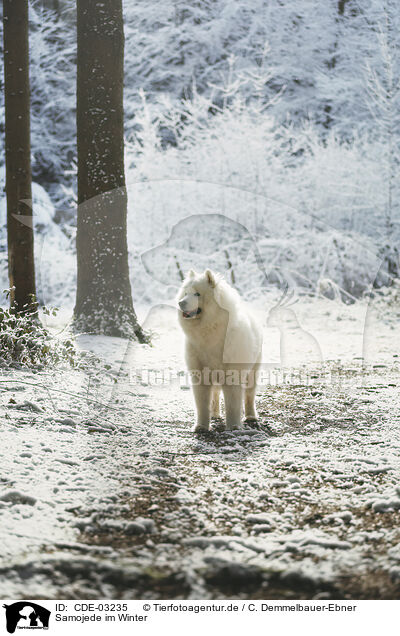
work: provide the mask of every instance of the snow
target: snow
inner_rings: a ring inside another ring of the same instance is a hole
[[[125,3],[126,61],[125,117],[129,263],[135,310],[152,339],[152,346],[84,334],[75,338],[81,350],[94,353],[111,367],[106,370],[94,364],[85,370],[1,368],[0,595],[7,597],[62,598],[116,598],[269,596],[350,598],[398,595],[400,488],[399,376],[400,338],[398,333],[400,286],[390,278],[399,274],[399,47],[398,10],[393,2],[346,3],[342,15],[336,3],[227,0],[187,4],[167,0],[159,5],[147,2]],[[39,304],[59,308],[58,315],[40,314],[52,334],[68,333],[76,292],[75,28],[73,15],[66,8],[58,19],[34,0],[30,3],[31,35],[33,214]],[[264,327],[264,376],[257,396],[261,426],[231,433],[216,429],[205,437],[191,433],[194,411],[184,363],[174,299],[183,273],[190,268],[221,270],[251,305]],[[0,285],[8,287],[6,252],[6,203],[3,195],[0,201]],[[280,303],[286,284],[295,294],[283,309]],[[4,186],[4,147],[0,148],[0,186]]]
[[[129,198],[129,258],[135,305],[161,304],[180,283],[176,259],[183,271],[196,264],[227,272],[230,259],[238,290],[251,301],[263,294],[264,277],[257,252],[273,286],[284,282],[311,295],[340,296],[348,303],[370,291],[372,284],[385,285],[399,270],[397,245],[399,241],[398,104],[399,97],[398,16],[395,4],[374,0],[361,7],[347,1],[342,15],[335,4],[293,2],[283,6],[279,0],[253,2],[218,0],[195,6],[184,4],[178,8],[169,0],[156,9],[149,2],[127,3],[125,10],[126,53],[125,68],[126,175]],[[31,47],[33,190],[39,301],[45,304],[71,309],[74,303],[76,278],[75,251],[76,212],[75,101],[75,34],[73,13],[65,8],[59,17],[34,0],[30,3]],[[203,215],[218,215],[243,226],[238,236],[205,228]],[[173,236],[186,218],[195,216],[188,234],[204,240],[196,249],[175,242]],[[8,288],[5,258],[5,233],[2,225],[0,236],[0,282]],[[4,151],[0,148],[0,184],[4,183]],[[4,218],[4,198],[0,203],[0,218]]]
[[[81,337],[81,345],[103,355],[119,379],[116,384],[100,373],[90,379],[83,371],[36,372],[2,370],[1,443],[4,450],[0,481],[0,505],[2,549],[0,595],[22,593],[47,597],[114,596],[130,598],[136,593],[145,598],[159,594],[156,582],[145,577],[149,569],[158,571],[162,579],[180,573],[186,583],[176,583],[172,594],[189,598],[211,598],[216,594],[251,596],[253,587],[261,586],[266,595],[280,582],[295,598],[302,580],[308,599],[323,593],[336,595],[344,579],[369,581],[370,586],[377,575],[395,581],[398,567],[400,442],[398,422],[398,368],[389,358],[396,342],[388,309],[387,322],[379,322],[380,313],[371,311],[381,336],[374,348],[374,364],[364,371],[359,361],[366,304],[344,305],[337,301],[302,298],[295,306],[299,315],[308,316],[308,328],[317,334],[329,365],[332,358],[343,374],[337,386],[321,367],[308,371],[316,376],[311,384],[278,383],[260,388],[257,402],[261,417],[261,428],[197,436],[190,432],[194,415],[191,392],[179,390],[179,383],[151,384],[130,383],[120,372],[132,366],[143,369],[183,369],[182,336],[171,308],[158,309],[152,323],[156,346],[129,344],[117,338]],[[340,325],[340,352],[332,335],[331,322]],[[271,342],[274,330],[264,325],[266,343]],[[26,404],[37,405],[36,409],[17,408]],[[320,320],[329,306],[329,319]],[[345,593],[357,598],[356,588]],[[379,546],[371,561],[370,549]]]

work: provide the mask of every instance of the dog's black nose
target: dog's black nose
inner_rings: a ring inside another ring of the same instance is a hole
[[[186,307],[186,302],[187,301],[183,300],[178,303],[180,308],[183,309]]]

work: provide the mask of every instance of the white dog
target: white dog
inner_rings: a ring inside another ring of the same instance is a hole
[[[224,395],[227,429],[232,430],[241,428],[242,406],[244,400],[244,412],[246,421],[257,420],[255,405],[256,374],[261,362],[262,340],[262,331],[236,291],[219,276],[207,269],[203,274],[198,274],[191,270],[183,282],[178,296],[179,314],[179,321],[186,336],[185,352],[187,365],[192,377],[192,385],[197,412],[197,422],[194,432],[209,430],[210,417],[220,417],[219,400],[221,387]]]

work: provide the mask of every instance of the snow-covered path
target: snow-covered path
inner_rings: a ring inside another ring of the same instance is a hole
[[[2,403],[0,490],[0,597],[76,598],[231,597],[286,598],[400,598],[400,430],[398,409],[399,381],[392,325],[381,325],[379,345],[375,342],[375,366],[363,371],[359,361],[364,319],[359,309],[339,307],[328,319],[309,321],[308,330],[317,335],[327,363],[323,369],[308,370],[306,383],[275,375],[274,385],[261,387],[258,402],[262,427],[232,433],[215,431],[201,438],[190,432],[193,416],[191,392],[181,385],[183,381],[164,372],[182,370],[182,339],[172,311],[165,307],[153,311],[146,324],[154,332],[153,347],[130,345],[116,339],[81,338],[81,346],[102,353],[114,369],[123,367],[116,384],[105,373],[53,372],[3,371],[0,380]],[[271,350],[279,351],[277,336],[269,333]],[[154,386],[161,369],[169,382]],[[341,338],[331,329],[336,321],[340,326]],[[313,306],[308,314],[315,317],[322,308]],[[301,306],[298,313],[307,316],[307,308]],[[334,355],[339,342],[342,355]]]

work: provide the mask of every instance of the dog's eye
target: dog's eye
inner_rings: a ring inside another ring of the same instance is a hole
[[[195,294],[194,292],[194,296],[200,297],[200,293],[196,292]]]

